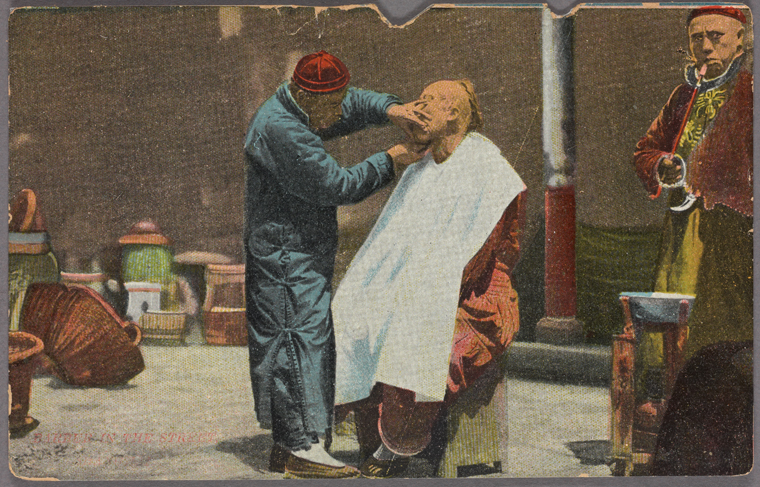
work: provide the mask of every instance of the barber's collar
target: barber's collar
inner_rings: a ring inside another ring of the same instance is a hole
[[[309,117],[298,104],[290,91],[288,82],[284,82],[277,90],[276,95],[281,104],[291,113],[297,117],[309,127]]]
[[[701,92],[705,92],[720,86],[734,78],[741,68],[744,57],[744,53],[732,61],[731,65],[729,67],[724,73],[717,77],[709,80],[702,80],[699,90]],[[685,70],[685,74],[686,82],[692,87],[697,87],[697,74],[695,65],[688,65]]]

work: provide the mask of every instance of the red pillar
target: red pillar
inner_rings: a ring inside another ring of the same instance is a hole
[[[575,249],[575,201],[574,186],[552,187],[548,186],[545,193],[545,224],[546,228],[545,245],[545,312],[547,317],[573,317],[576,313]]]
[[[582,323],[575,318],[576,314],[575,242],[575,194],[573,185],[556,187],[548,185],[545,194],[545,317],[540,320],[536,328],[536,341],[560,345],[583,343],[584,338]]]

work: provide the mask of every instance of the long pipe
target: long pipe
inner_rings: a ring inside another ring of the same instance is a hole
[[[692,94],[683,119],[678,132],[674,140],[673,146],[671,153],[675,154],[691,113],[703,78],[706,73],[707,67],[707,63],[705,63],[699,71],[697,78],[696,85]]]
[[[706,73],[707,67],[707,63],[702,65],[697,75],[696,85],[692,94],[683,119],[680,126],[679,131],[674,140],[671,153],[680,160],[681,158],[675,155],[692,110],[703,79]],[[669,208],[675,212],[682,212],[691,208],[697,199],[692,192],[687,191],[683,202],[676,206]],[[684,178],[681,180],[681,184],[685,185],[685,174],[686,166],[683,169]],[[681,164],[686,165],[685,161],[681,160]]]

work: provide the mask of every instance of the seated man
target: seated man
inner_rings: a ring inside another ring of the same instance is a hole
[[[429,154],[405,171],[368,238],[354,259],[336,293],[333,306],[337,353],[336,404],[348,404],[356,411],[360,446],[367,457],[360,470],[365,477],[391,477],[403,473],[411,456],[422,451],[430,443],[432,425],[443,404],[452,400],[508,348],[519,327],[517,295],[509,279],[518,257],[526,190],[524,183],[492,142],[475,132],[483,123],[472,83],[464,81],[439,81],[427,87],[412,108],[427,126],[411,130],[417,143],[429,143]]]

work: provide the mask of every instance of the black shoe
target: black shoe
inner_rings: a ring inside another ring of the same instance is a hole
[[[38,420],[35,419],[30,416],[26,416],[23,422],[19,424],[9,424],[9,430],[10,438],[15,439],[24,437],[33,430],[40,424]]]
[[[285,466],[288,459],[291,455],[290,451],[281,446],[275,443],[272,448],[270,453],[269,464],[269,470],[272,472],[281,473],[285,473]]]

